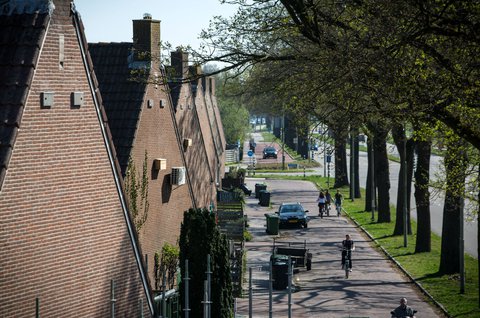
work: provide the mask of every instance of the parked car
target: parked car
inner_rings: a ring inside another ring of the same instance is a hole
[[[307,228],[308,227],[309,217],[305,214],[310,211],[304,209],[304,207],[298,202],[292,202],[288,203],[282,203],[280,206],[278,211],[276,212],[279,216],[280,226],[297,225]]]
[[[276,149],[273,147],[265,147],[263,151],[263,159],[269,158],[271,157],[276,159],[278,154]]]

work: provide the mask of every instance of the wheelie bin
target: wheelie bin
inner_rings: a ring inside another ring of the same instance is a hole
[[[255,198],[260,198],[260,192],[261,190],[265,190],[266,191],[267,186],[264,184],[257,184],[259,183],[255,184]]]
[[[266,232],[271,235],[278,235],[279,229],[279,218],[277,214],[270,214],[266,213],[265,215],[266,219]]]
[[[275,254],[271,256],[272,262],[272,287],[277,290],[285,290],[288,286],[288,256],[279,254]]]
[[[262,206],[266,206],[267,208],[270,204],[270,192],[269,192],[265,190],[261,190],[260,192],[259,203]]]

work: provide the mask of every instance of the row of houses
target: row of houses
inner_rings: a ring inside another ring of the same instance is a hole
[[[181,51],[171,52],[171,65],[160,64],[160,22],[147,15],[133,22],[133,43],[87,43],[80,15],[70,0],[7,0],[0,3],[0,317],[33,316],[36,312],[45,317],[105,317],[111,314],[113,305],[116,317],[137,317],[140,310],[153,316],[154,255],[167,242],[176,246],[184,211],[194,207],[215,209],[217,191],[225,169],[224,159],[225,139],[215,95],[215,80],[210,77],[201,77],[201,68],[189,66],[188,54]]]

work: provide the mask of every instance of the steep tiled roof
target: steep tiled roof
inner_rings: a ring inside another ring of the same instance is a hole
[[[90,55],[93,62],[95,71],[103,101],[115,147],[123,176],[125,174],[140,115],[143,98],[146,90],[146,84],[138,81],[133,81],[128,59],[130,55],[132,47],[132,43],[89,43],[89,49]]]
[[[46,13],[35,13],[33,14],[24,14],[0,15],[0,128],[0,189],[1,189],[6,173],[21,120],[28,93],[31,83],[46,29],[50,16]]]

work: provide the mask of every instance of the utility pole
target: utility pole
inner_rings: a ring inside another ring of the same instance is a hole
[[[375,219],[376,198],[375,174],[374,170],[375,168],[374,161],[375,163],[374,156],[373,138],[371,138],[370,143],[370,150],[369,148],[370,154],[370,165],[371,163],[370,171],[371,191],[371,206],[372,212],[371,219],[372,223]]]

